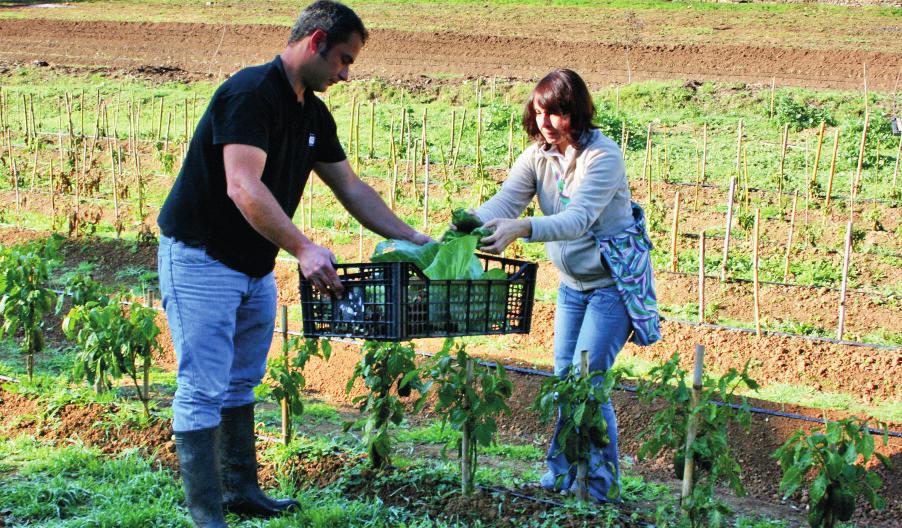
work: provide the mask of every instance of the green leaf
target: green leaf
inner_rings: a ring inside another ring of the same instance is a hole
[[[435,258],[441,245],[437,242],[431,242],[421,246],[414,243],[402,240],[386,240],[377,245],[371,259],[372,262],[413,262],[420,270],[425,271],[431,264]]]
[[[829,481],[824,473],[819,473],[809,488],[809,495],[811,503],[815,503],[819,502],[826,492]]]

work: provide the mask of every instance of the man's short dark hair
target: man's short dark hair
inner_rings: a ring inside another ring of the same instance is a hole
[[[299,15],[293,26],[288,42],[294,43],[308,36],[318,29],[326,33],[327,37],[324,53],[336,44],[346,42],[350,39],[352,33],[357,33],[364,44],[368,37],[368,33],[362,21],[352,9],[340,3],[329,0],[319,0],[306,7]]]

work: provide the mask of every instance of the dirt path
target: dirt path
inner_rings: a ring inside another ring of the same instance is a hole
[[[287,32],[284,27],[268,25],[232,25],[33,20],[0,20],[0,66],[41,60],[53,65],[109,68],[161,80],[217,79],[244,66],[269,60],[283,47]],[[575,42],[562,37],[558,41],[535,37],[474,35],[453,31],[406,31],[376,29],[353,71],[353,76],[424,81],[423,76],[473,78],[478,76],[533,80],[552,69],[564,65],[580,71],[593,86],[626,81],[625,46],[597,41]],[[806,87],[860,89],[863,63],[867,63],[869,84],[871,90],[891,90],[902,65],[902,52],[803,49],[761,45],[695,44],[636,44],[630,54],[632,79],[691,79],[768,83],[774,78],[778,84]]]

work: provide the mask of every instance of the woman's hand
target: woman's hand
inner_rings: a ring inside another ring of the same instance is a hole
[[[531,224],[529,218],[519,219],[507,219],[499,218],[488,221],[484,225],[485,228],[494,229],[493,234],[480,240],[480,250],[492,254],[500,254],[509,245],[518,238],[527,237],[531,236]]]

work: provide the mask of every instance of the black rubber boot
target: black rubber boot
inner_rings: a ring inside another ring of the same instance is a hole
[[[222,509],[222,491],[219,458],[220,431],[218,427],[192,431],[174,433],[181,474],[188,508],[195,526],[199,528],[227,528]]]
[[[258,483],[254,428],[254,404],[250,404],[233,408],[223,408],[221,412],[221,452],[223,492],[223,507],[227,511],[239,514],[261,517],[268,517],[277,515],[287,510],[300,507],[299,503],[292,499],[274,499],[267,496],[260,488]]]

